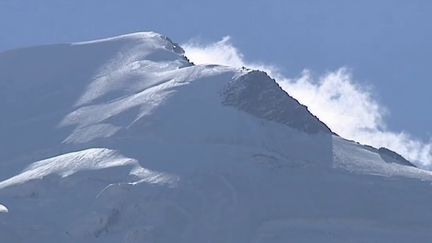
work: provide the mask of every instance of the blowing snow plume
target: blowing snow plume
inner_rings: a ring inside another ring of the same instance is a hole
[[[265,71],[275,78],[283,89],[306,106],[335,132],[343,137],[376,147],[385,147],[398,152],[421,168],[432,169],[432,141],[424,142],[403,131],[399,132],[391,131],[386,127],[385,117],[387,110],[383,105],[379,104],[372,94],[371,90],[356,83],[349,69],[342,67],[337,70],[314,77],[309,70],[304,70],[297,78],[287,78],[279,72],[277,67],[260,63],[247,61],[244,56],[231,42],[229,36],[225,36],[218,42],[204,44],[196,41],[190,41],[182,45],[188,58],[196,64],[215,64],[239,67],[244,66]]]

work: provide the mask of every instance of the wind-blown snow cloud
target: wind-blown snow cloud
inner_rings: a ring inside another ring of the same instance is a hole
[[[225,36],[220,41],[212,43],[205,45],[197,41],[192,40],[182,46],[186,53],[186,55],[190,60],[196,64],[214,64],[230,66],[235,67],[245,67],[262,70],[272,74],[274,78],[284,78],[279,76],[278,68],[272,65],[267,65],[260,63],[246,61],[242,53],[234,46],[232,44],[229,36]]]
[[[304,71],[296,78],[288,78],[282,75],[275,66],[247,61],[244,56],[230,41],[230,37],[226,36],[218,42],[203,44],[196,41],[191,41],[182,45],[188,58],[196,64],[217,64],[238,67],[244,66],[254,69],[264,70],[277,80],[279,84],[285,91],[308,107],[311,112],[317,116],[335,132],[343,137],[376,147],[386,147],[399,153],[419,166],[425,168],[432,169],[432,141],[426,142],[415,138],[407,133],[390,131],[386,126],[385,117],[388,112],[386,108],[377,102],[370,88],[364,87],[356,83],[349,69],[342,67],[337,70],[314,77],[308,69]]]

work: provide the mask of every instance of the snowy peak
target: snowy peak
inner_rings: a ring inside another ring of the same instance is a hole
[[[74,111],[79,112],[103,106],[109,109],[114,107],[107,105],[117,99],[125,98],[123,104],[130,102],[126,107],[104,112],[107,119],[130,108],[138,107],[132,100],[137,100],[135,94],[156,85],[175,78],[175,74],[168,74],[171,71],[191,65],[183,55],[183,50],[177,45],[164,36],[151,32],[132,34],[95,41],[67,44],[51,45],[19,49],[0,53],[0,93],[1,101],[0,108],[6,115],[2,116],[0,144],[0,159],[16,159],[16,156],[27,156],[31,154],[39,154],[35,159],[41,159],[40,152],[45,156],[53,155],[50,150],[60,147],[63,141],[77,141],[77,133],[70,132],[70,127],[63,126],[74,123],[67,120]],[[119,127],[104,123],[93,127],[87,126],[92,124],[81,122],[79,127],[86,138],[84,142],[88,142],[95,138],[110,136]],[[96,115],[87,113],[87,120]],[[44,141],[37,139],[44,136]]]
[[[54,45],[21,49],[0,53],[0,93],[3,101],[0,106],[8,115],[3,120],[3,125],[0,129],[7,135],[0,138],[0,143],[5,149],[0,152],[0,158],[12,159],[19,154],[31,154],[50,150],[54,147],[65,147],[58,144],[83,144],[123,134],[139,124],[146,123],[146,117],[171,104],[170,100],[174,100],[187,94],[186,98],[179,98],[189,103],[178,109],[184,113],[172,113],[165,119],[175,119],[195,109],[199,105],[204,113],[217,108],[212,105],[224,104],[262,119],[280,123],[310,133],[322,131],[330,132],[328,128],[311,114],[307,109],[283,91],[275,81],[262,72],[255,71],[249,72],[228,67],[214,66],[195,66],[188,61],[182,48],[163,35],[152,32],[142,32],[98,40],[62,45]],[[188,119],[201,119],[199,114]],[[37,138],[42,136],[46,139],[42,142]],[[6,137],[16,137],[13,141]],[[47,157],[50,152],[43,152]],[[34,121],[31,125],[26,121]],[[219,119],[225,119],[223,114]],[[199,103],[188,102],[192,100]]]
[[[93,41],[76,43],[72,45],[82,46],[82,45],[96,48],[100,46],[109,45],[116,45],[117,52],[110,60],[101,66],[85,92],[75,105],[79,106],[88,103],[102,96],[111,94],[111,92],[117,92],[117,96],[122,95],[120,92],[125,91],[136,92],[143,88],[139,84],[146,83],[139,79],[141,75],[172,70],[191,65],[184,55],[184,50],[165,36],[152,32],[141,32]]]
[[[123,35],[95,40],[80,42],[71,43],[74,45],[86,45],[106,43],[115,43],[120,44],[126,46],[126,48],[130,48],[137,45],[145,45],[150,49],[163,49],[174,52],[178,54],[183,55],[184,51],[180,46],[167,37],[158,33],[154,32],[137,32]]]
[[[27,48],[0,53],[0,173],[0,242],[80,242],[127,243],[158,242],[162,243],[241,242],[267,243],[296,242],[346,242],[357,236],[359,241],[372,239],[379,242],[410,241],[425,242],[431,238],[432,213],[429,208],[431,172],[418,169],[391,151],[371,148],[339,137],[302,105],[279,87],[265,72],[214,65],[194,65],[187,60],[181,47],[162,35],[152,32],[144,32],[87,42]]]
[[[212,65],[203,66],[190,64],[181,47],[163,35],[153,32],[141,32],[114,37],[77,43],[26,48],[0,53],[0,93],[2,100],[0,107],[8,115],[3,118],[3,125],[0,129],[5,135],[0,138],[0,144],[4,148],[0,153],[0,158],[14,159],[19,154],[34,154],[55,155],[49,152],[52,148],[67,147],[71,144],[81,144],[92,143],[128,134],[133,130],[140,130],[137,126],[153,124],[155,115],[171,106],[175,108],[176,112],[170,112],[164,119],[173,120],[192,112],[205,114],[209,111],[218,109],[219,104],[230,107],[260,119],[285,125],[291,128],[310,134],[320,133],[333,134],[329,128],[302,105],[279,87],[276,81],[263,72]],[[192,114],[187,119],[202,119],[202,114]],[[229,121],[222,112],[217,119]],[[36,138],[46,136],[43,142]],[[210,122],[210,126],[219,126]],[[43,159],[38,155],[35,159]]]

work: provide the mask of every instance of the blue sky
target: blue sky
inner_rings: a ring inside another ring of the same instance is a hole
[[[54,43],[88,40],[131,32],[151,30],[162,33],[181,44],[193,38],[206,42],[219,41],[224,36],[229,35],[233,44],[249,60],[276,65],[284,75],[291,77],[298,76],[305,68],[318,75],[344,67],[348,67],[356,83],[364,87],[370,87],[376,101],[388,110],[388,114],[385,118],[387,126],[394,131],[406,131],[423,140],[428,141],[432,135],[432,115],[430,107],[432,103],[432,81],[430,71],[432,67],[432,2],[415,0],[406,1],[388,0],[374,1],[370,0],[356,1],[352,0],[312,1],[305,0],[243,1],[222,0],[216,1],[197,1],[185,0],[181,1],[153,0],[137,1],[77,0],[73,1],[59,0],[35,0],[31,1],[13,0],[1,0],[0,5],[0,51],[25,46]]]

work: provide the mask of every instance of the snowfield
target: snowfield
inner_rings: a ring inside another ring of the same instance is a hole
[[[168,38],[154,32],[143,32],[93,41],[18,49],[0,53],[0,108],[2,115],[0,132],[0,242],[66,242],[141,243],[146,242],[211,243],[362,242],[429,242],[432,236],[432,198],[431,189],[432,173],[415,167],[392,151],[374,148],[343,139],[335,134],[306,108],[279,87],[265,72],[214,65],[195,65],[189,62],[182,49]]]

